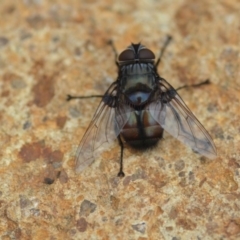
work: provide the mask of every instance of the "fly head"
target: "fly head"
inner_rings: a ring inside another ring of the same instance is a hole
[[[133,44],[133,43],[129,46],[119,55],[118,60],[119,65],[123,65],[135,63],[153,63],[155,59],[155,56],[153,52],[149,49],[139,43],[137,44]]]

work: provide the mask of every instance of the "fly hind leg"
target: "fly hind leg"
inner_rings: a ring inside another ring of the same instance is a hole
[[[125,176],[124,172],[123,171],[123,154],[124,146],[120,136],[118,136],[118,139],[121,150],[120,159],[120,167],[118,175],[118,177],[122,177],[121,178]]]

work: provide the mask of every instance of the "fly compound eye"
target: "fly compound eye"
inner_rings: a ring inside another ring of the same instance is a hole
[[[154,54],[151,50],[147,49],[141,49],[138,54],[140,60],[153,60],[155,59],[155,55]]]
[[[129,61],[133,61],[135,58],[134,52],[132,50],[126,49],[128,50],[125,50],[120,54],[118,59],[120,62]]]

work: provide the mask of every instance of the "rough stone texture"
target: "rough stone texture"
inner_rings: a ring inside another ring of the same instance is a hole
[[[105,239],[240,239],[240,126],[240,104],[240,62],[239,58],[240,46],[240,0],[193,1],[189,0],[171,1],[167,0],[159,1],[146,0],[142,1],[93,1],[70,0],[54,1],[32,0],[2,0],[0,7],[0,143],[0,233],[1,239]],[[217,146],[218,157],[212,161],[197,155],[167,134],[155,149],[144,152],[139,152],[126,148],[124,155],[125,178],[121,179],[117,178],[119,151],[117,143],[108,148],[79,176],[74,171],[74,156],[77,146],[93,115],[99,100],[95,99],[66,102],[66,94],[81,95],[102,94],[117,76],[113,52],[106,42],[112,38],[119,53],[132,42],[142,42],[157,54],[167,34],[173,35],[173,39],[162,60],[158,72],[175,87],[196,83],[209,78],[213,84],[194,88],[184,89],[179,92],[186,103],[211,134]]]

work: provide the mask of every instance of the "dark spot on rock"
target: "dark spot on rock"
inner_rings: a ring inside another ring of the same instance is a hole
[[[5,10],[5,11],[7,14],[11,14],[14,13],[15,9],[16,11],[16,7],[13,5],[9,5],[11,6],[7,6]]]
[[[8,44],[9,40],[5,37],[0,37],[0,48],[3,47]]]
[[[135,173],[131,176],[132,181],[135,181],[139,179],[146,179],[147,176],[146,175],[145,171],[142,169],[137,169]]]
[[[68,176],[65,170],[62,170],[59,175],[59,180],[61,184],[67,183],[69,178],[68,177]]]
[[[43,155],[44,160],[49,159],[52,152],[52,149],[49,147],[45,147],[42,152],[42,157]]]
[[[3,91],[2,90],[1,97],[8,97],[10,94],[11,93],[7,90]]]
[[[33,209],[30,209],[30,213],[34,216],[40,216],[40,210],[35,208],[31,208]]]
[[[178,176],[181,177],[185,177],[185,171],[180,171],[182,172],[179,172]]]
[[[77,118],[81,115],[79,111],[76,107],[70,107],[69,112],[70,116],[74,118]]]
[[[176,171],[182,171],[183,170],[185,166],[185,162],[182,160],[178,160],[174,165]]]
[[[160,179],[156,177],[150,180],[151,184],[153,184],[153,187],[154,185],[157,189],[161,189],[162,188],[168,183],[166,179],[164,179],[160,180]]]
[[[24,40],[23,41],[32,37],[32,34],[31,33],[24,30],[20,32],[20,40]]]
[[[238,236],[240,232],[240,225],[239,221],[231,220],[228,224],[226,228],[226,233],[227,231],[228,235],[234,236]]]
[[[209,103],[207,107],[207,110],[210,112],[216,112],[218,110],[217,107],[216,103]]]
[[[229,47],[228,47],[224,49],[223,49],[220,56],[220,59],[225,61],[228,62],[237,62],[239,57],[239,53],[238,50],[235,50]]]
[[[49,211],[43,210],[42,209],[42,213],[41,216],[45,219],[50,220],[54,217],[52,215],[47,212]]]
[[[56,120],[57,127],[58,126],[61,130],[63,128],[66,122],[67,118],[66,116],[58,116]]]
[[[203,187],[202,186],[205,182],[207,179],[206,177],[202,179],[199,184],[199,187]]]
[[[212,131],[215,135],[215,137],[223,140],[224,138],[224,133],[223,129],[219,126],[215,125],[212,129],[211,133]]]
[[[47,184],[52,184],[56,179],[58,174],[57,170],[56,172],[52,164],[48,164],[46,168],[45,169],[44,180],[43,182]]]
[[[166,226],[166,230],[169,232],[173,230],[173,227],[172,226],[168,226],[167,228]]]
[[[56,175],[57,178],[59,178],[61,173],[61,171],[58,171]]]
[[[176,218],[178,215],[178,210],[174,207],[172,207],[169,213],[169,218],[172,219],[176,219]]]
[[[43,75],[38,78],[38,82],[37,83],[33,88],[32,90],[34,95],[34,103],[39,107],[44,107],[51,101],[54,96],[54,87],[55,79],[54,75],[49,76],[47,75]]]
[[[26,162],[29,162],[34,161],[41,157],[42,145],[40,142],[36,142],[34,143],[28,143],[22,146],[21,151],[20,149],[19,155],[22,160]]]
[[[182,178],[180,182],[179,181],[179,185],[182,187],[185,187],[187,184],[186,178]]]
[[[160,168],[165,169],[166,164],[164,159],[160,157],[155,157],[156,162],[157,161]]]
[[[233,136],[227,135],[226,139],[229,140],[233,140],[235,138]]]
[[[115,225],[119,227],[119,226],[123,226],[124,222],[125,221],[121,218],[120,218],[116,220]]]
[[[53,42],[56,43],[60,41],[60,37],[58,36],[53,36],[52,39]]]
[[[138,224],[132,225],[132,228],[137,231],[143,234],[145,233],[146,228],[146,224],[145,223],[142,223]]]
[[[207,162],[207,158],[203,156],[201,156],[200,159],[201,164],[205,164]]]
[[[235,158],[230,158],[228,162],[228,166],[231,167],[236,168],[240,168],[240,165]]]
[[[109,219],[105,216],[103,216],[102,219],[103,222],[107,222],[108,220]]]
[[[207,223],[206,226],[207,232],[208,234],[212,234],[213,232],[217,232],[215,231],[219,228],[218,223],[210,220],[211,221]]]
[[[129,184],[131,180],[131,176],[126,176],[128,177],[125,177],[123,181],[123,185],[125,186],[129,185]]]
[[[53,179],[46,177],[45,179],[44,177],[44,182],[45,184],[49,184],[50,185],[54,183],[54,179]]]
[[[85,232],[87,229],[88,224],[86,220],[84,219],[86,218],[79,218],[81,219],[77,220],[76,226],[79,232]]]
[[[184,229],[189,230],[193,230],[197,227],[196,223],[195,223],[189,219],[185,218],[179,218],[176,223],[178,226],[183,228]]]
[[[44,116],[42,119],[43,122],[47,122],[49,120],[48,116]]]
[[[52,151],[53,150],[49,147],[45,147],[43,150],[43,151],[42,155],[44,159],[47,163],[62,162],[63,157],[63,153],[62,152],[58,150]]]
[[[110,183],[113,188],[115,188],[119,185],[120,179],[119,177],[114,177],[110,179]]]
[[[81,216],[85,215],[83,216],[88,216],[89,214],[94,212],[96,209],[97,205],[87,200],[84,200],[81,205],[80,208],[80,210],[79,215]]]
[[[1,208],[7,203],[5,201],[1,200],[0,201],[0,208]]]
[[[180,240],[182,238],[174,237],[173,236],[172,240]]]
[[[13,79],[11,82],[11,84],[12,88],[17,89],[22,89],[26,87],[26,83],[21,79],[19,78],[15,78],[17,79]]]
[[[57,161],[59,161],[57,162],[62,161],[63,157],[63,153],[62,152],[58,150],[54,150],[51,155],[51,159],[53,162]]]
[[[26,19],[29,25],[33,28],[37,28],[37,29],[43,26],[44,20],[41,15],[35,15],[31,16]]]
[[[113,196],[111,196],[110,199],[112,208],[115,210],[117,210],[118,209],[120,200],[117,198]]]
[[[70,235],[72,236],[76,235],[77,232],[76,229],[70,229],[69,232]]]
[[[21,239],[22,234],[21,233],[21,229],[20,228],[16,228],[14,231],[15,237],[16,240]]]
[[[189,176],[189,181],[191,182],[195,180],[195,176],[193,172],[192,173],[190,170],[189,174],[188,178]]]
[[[43,59],[39,59],[34,62],[32,68],[31,66],[30,74],[34,75],[35,76],[39,76],[43,74],[44,72],[45,61]]]
[[[52,165],[54,169],[60,168],[62,166],[62,162],[53,162]]]
[[[19,196],[20,200],[20,208],[23,209],[30,205],[31,205],[31,201],[30,200],[25,197],[27,196],[21,195]]]
[[[2,78],[4,81],[12,83],[13,81],[17,79],[21,79],[22,78],[18,75],[14,73],[10,72],[5,72]]]
[[[79,47],[76,47],[74,50],[74,55],[75,53],[76,57],[80,57],[81,55],[81,51]]]
[[[23,129],[26,130],[30,128],[31,126],[31,122],[27,121],[23,124]]]

